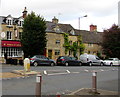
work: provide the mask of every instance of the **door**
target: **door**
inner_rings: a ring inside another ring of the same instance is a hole
[[[48,58],[52,59],[52,50],[48,50]]]

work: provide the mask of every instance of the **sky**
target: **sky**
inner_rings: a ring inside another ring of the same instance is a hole
[[[59,23],[67,24],[71,24],[75,29],[79,29],[79,22],[80,24],[80,30],[89,30],[89,26],[92,25],[90,24],[97,25],[97,30],[101,32],[105,29],[109,29],[113,24],[117,24],[118,26],[118,3],[120,0],[0,0],[0,16],[9,16],[7,15],[11,14],[11,16],[16,18],[22,16],[22,13],[24,9],[24,7],[28,7],[27,8],[28,13],[31,13],[32,11],[36,13],[36,15],[40,15],[44,17],[46,21],[51,21],[54,16],[59,19]],[[82,17],[86,15],[88,16],[86,17]],[[79,21],[80,18],[80,23]]]

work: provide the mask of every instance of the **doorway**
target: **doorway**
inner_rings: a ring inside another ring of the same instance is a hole
[[[52,58],[52,50],[48,50],[48,56],[51,60]]]

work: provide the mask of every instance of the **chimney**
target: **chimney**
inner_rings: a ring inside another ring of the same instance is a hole
[[[90,32],[93,32],[97,31],[97,26],[92,24],[90,26]]]
[[[24,18],[27,16],[27,8],[25,6],[23,13],[22,11],[23,15],[23,19]]]
[[[59,20],[54,16],[54,18],[52,20],[53,23],[57,24]]]

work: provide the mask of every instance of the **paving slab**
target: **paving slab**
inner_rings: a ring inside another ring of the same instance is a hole
[[[26,72],[23,70],[13,70],[12,73],[23,75],[25,76],[26,75],[33,75],[40,74],[40,72],[32,71]]]
[[[71,93],[66,96],[62,96],[65,97],[97,97],[95,96],[100,97],[119,97],[118,94],[118,92],[105,90],[99,89],[97,89],[97,93],[94,93],[91,88],[84,88],[80,89]]]
[[[25,77],[22,75],[21,75],[9,72],[3,72],[5,73],[0,73],[0,79],[9,78],[21,77]]]

